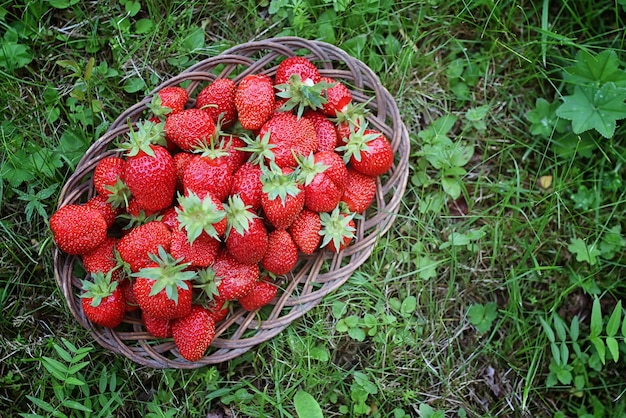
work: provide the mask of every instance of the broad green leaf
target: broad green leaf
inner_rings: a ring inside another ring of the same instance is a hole
[[[200,27],[196,27],[186,36],[182,42],[182,48],[188,52],[193,52],[204,47],[205,45],[205,33],[204,29]]]
[[[411,296],[406,297],[402,302],[400,310],[401,314],[405,315],[409,315],[416,311],[417,305],[417,299],[416,297],[411,295]]]
[[[613,337],[607,337],[606,340],[606,346],[610,354],[614,361],[616,363],[619,359],[619,345],[617,340]]]
[[[596,336],[590,336],[590,341],[593,345],[596,350],[599,359],[604,366],[605,363],[605,357],[606,347],[603,340],[600,337]]]
[[[49,403],[46,401],[30,395],[26,395],[26,396],[33,404],[47,412],[53,412],[55,408]]]
[[[592,305],[591,321],[590,326],[590,334],[592,337],[596,337],[600,335],[602,331],[602,318],[601,305],[599,299],[595,298]]]
[[[560,345],[560,356],[562,364],[567,364],[569,359],[569,350],[567,344],[564,342],[563,341]]]
[[[539,316],[539,320],[546,335],[548,339],[552,344],[556,341],[555,334],[552,328],[544,318],[540,317]]]
[[[66,377],[68,373],[68,369],[67,366],[55,359],[48,357],[42,357],[42,363],[47,370],[58,380],[63,381]]]
[[[418,256],[415,262],[418,274],[421,279],[426,280],[436,277],[437,273],[437,268],[440,264],[439,261],[433,259],[426,255],[422,256]]]
[[[442,177],[441,181],[444,192],[449,195],[453,199],[458,199],[461,194],[461,180],[455,177]]]
[[[144,34],[149,32],[153,29],[154,25],[153,21],[147,18],[143,18],[138,20],[135,24],[135,33],[138,34]]]
[[[76,401],[70,399],[66,399],[62,401],[62,405],[74,410],[77,410],[85,412],[92,412],[92,409]]]
[[[594,85],[612,82],[619,86],[626,87],[626,72],[619,69],[619,58],[614,50],[607,49],[594,56],[587,51],[581,50],[577,53],[575,65],[565,69],[565,80],[570,83],[577,85]]]
[[[366,334],[364,330],[360,328],[350,328],[348,331],[348,335],[353,339],[360,342],[364,341],[366,337]]]
[[[614,337],[617,333],[619,329],[621,321],[622,313],[622,307],[621,300],[619,300],[616,305],[611,315],[607,324],[606,331],[606,335],[609,337]]]
[[[293,401],[296,411],[298,418],[323,418],[323,413],[320,406],[313,396],[303,390],[299,390],[295,395]]]
[[[123,87],[124,91],[128,93],[135,93],[145,88],[146,85],[145,82],[142,78],[136,77],[132,77],[125,80]]]
[[[626,90],[618,88],[614,83],[606,83],[599,88],[588,86],[575,86],[573,95],[563,96],[563,102],[557,110],[557,116],[570,120],[572,123],[572,130],[576,135],[589,130],[594,129],[607,139],[613,137],[616,127],[616,121],[626,118],[626,103],[623,102],[626,98]]]
[[[566,341],[567,339],[566,326],[563,320],[560,316],[556,315],[554,315],[553,320],[555,330],[558,337],[560,341]]]
[[[490,109],[490,105],[484,105],[480,106],[468,109],[465,116],[467,120],[474,121],[478,121],[484,119]]]
[[[599,249],[596,245],[587,246],[584,240],[579,238],[575,238],[571,240],[568,250],[572,253],[576,255],[576,260],[580,262],[586,262],[592,265],[596,265],[598,257],[601,253]]]

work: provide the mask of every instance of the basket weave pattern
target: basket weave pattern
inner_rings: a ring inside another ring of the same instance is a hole
[[[261,73],[273,76],[277,65],[283,58],[303,53],[317,65],[321,74],[344,82],[351,89],[354,103],[367,103],[369,126],[384,133],[390,141],[396,155],[394,164],[388,174],[379,178],[374,204],[357,223],[356,238],[351,245],[338,254],[320,250],[311,256],[301,256],[293,272],[277,280],[279,292],[275,300],[259,314],[242,310],[236,311],[217,327],[216,337],[206,355],[197,362],[190,362],[181,357],[171,340],[158,340],[145,331],[138,315],[127,314],[122,328],[113,330],[95,326],[84,315],[79,298],[80,280],[74,273],[74,268],[80,261],[79,257],[67,255],[54,246],[55,278],[62,291],[72,314],[92,335],[99,344],[140,364],[156,368],[194,368],[226,361],[234,358],[278,334],[292,322],[317,305],[323,297],[340,287],[361,264],[369,257],[378,237],[389,229],[397,213],[408,178],[409,137],[394,99],[370,68],[338,48],[326,43],[290,37],[245,43],[232,48],[219,55],[202,61],[158,86],[153,93],[165,87],[188,81],[187,89],[191,98],[195,97],[202,87],[219,77],[230,77],[236,82],[248,74]],[[84,202],[96,194],[90,176],[99,160],[107,156],[117,155],[112,143],[126,139],[130,124],[145,118],[152,94],[125,111],[113,122],[107,132],[90,147],[61,191],[57,207]]]

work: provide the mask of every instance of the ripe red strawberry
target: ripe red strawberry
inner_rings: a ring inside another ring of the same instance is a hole
[[[341,199],[347,186],[348,174],[347,169],[341,157],[333,151],[323,151],[309,156],[302,159],[300,163],[301,171],[301,177],[303,178],[305,191],[305,207],[310,210],[317,212],[330,212],[337,206]]]
[[[184,88],[177,86],[167,86],[158,91],[154,97],[149,107],[156,119],[162,119],[169,115],[181,112],[184,108],[189,98],[188,93]]]
[[[82,285],[83,293],[80,295],[82,308],[85,315],[90,321],[107,328],[115,328],[121,323],[125,315],[126,310],[126,305],[123,292],[118,286],[119,282],[112,280],[110,275],[99,272],[93,275],[93,281],[82,280]]]
[[[261,128],[258,136],[262,138],[269,134],[268,144],[272,147],[271,151],[274,157],[274,162],[280,167],[294,167],[297,165],[296,156],[305,156],[315,151],[318,147],[318,141],[316,132],[312,122],[308,119],[304,118],[299,118],[295,115],[290,113],[283,112],[274,114]]]
[[[366,175],[373,176],[381,175],[387,172],[393,164],[394,157],[394,153],[390,143],[383,133],[370,129],[366,129],[364,124],[358,131],[349,136],[348,143],[340,149],[344,152],[344,161],[351,164],[354,169]]]
[[[269,233],[267,250],[261,262],[261,266],[270,273],[277,275],[281,275],[289,273],[296,265],[298,258],[298,249],[290,234],[285,229],[278,229]]]
[[[324,247],[333,252],[339,252],[349,245],[354,238],[356,229],[354,219],[354,214],[349,214],[342,212],[338,207],[331,213],[320,213],[320,219],[322,227],[320,234],[323,238],[322,242],[320,246]]]
[[[172,231],[172,237],[170,251],[173,257],[180,259],[184,262],[189,264],[193,267],[207,267],[215,261],[220,245],[220,241],[206,234],[201,234],[190,244],[186,230],[177,230]]]
[[[156,125],[150,122],[137,124],[137,130],[129,132],[129,141],[121,145],[126,151],[126,163],[122,179],[141,208],[150,211],[156,211],[166,208],[172,204],[176,185],[175,166],[172,156],[166,148],[160,145],[154,145],[154,141],[163,143],[164,139],[161,123]]]
[[[139,306],[134,295],[133,288],[131,280],[124,278],[119,283],[119,288],[121,288],[125,298],[126,306],[125,308],[126,312],[132,312],[138,310]]]
[[[192,192],[188,192],[187,195],[179,197],[179,205],[176,209],[179,226],[187,235],[189,243],[193,243],[198,238],[202,236],[207,238],[220,239],[226,231],[227,227],[226,213],[222,203],[211,194],[206,194],[202,197]]]
[[[59,208],[50,218],[50,228],[54,239],[58,247],[67,254],[80,255],[90,252],[99,246],[105,239],[107,235],[107,224],[101,213],[93,207],[85,205],[77,205],[71,204]]]
[[[141,320],[144,326],[149,333],[155,337],[160,338],[168,338],[172,337],[172,320],[155,317],[151,315],[144,311],[142,311],[141,316]]]
[[[321,241],[321,234],[320,236],[321,224],[319,213],[304,209],[303,209],[291,225],[288,230],[299,250],[304,254],[310,255],[318,248]]]
[[[277,287],[268,277],[264,277],[257,281],[252,290],[246,295],[237,300],[244,310],[251,311],[257,310],[268,304],[273,300],[277,293]]]
[[[213,318],[215,323],[219,322],[226,318],[230,312],[230,303],[221,298],[217,295],[215,295],[206,307],[210,314]]]
[[[161,212],[160,218],[155,219],[160,221],[167,225],[170,231],[178,230],[180,223],[178,220],[178,214],[176,211],[176,207],[173,206],[168,208]]]
[[[200,109],[194,108],[190,108],[168,116],[165,121],[165,134],[167,139],[173,142],[184,151],[191,151],[203,144],[210,142],[216,131],[216,127],[214,121],[208,113]]]
[[[195,107],[203,110],[208,113],[216,124],[219,122],[222,128],[227,128],[235,122],[237,115],[235,104],[235,98],[236,84],[233,80],[226,78],[218,78],[202,89],[196,99]]]
[[[197,152],[201,152],[201,156],[209,160],[213,160],[215,164],[226,169],[228,173],[232,173],[244,163],[248,157],[248,153],[243,150],[247,143],[239,137],[231,134],[225,134],[220,132],[217,141],[213,141],[209,144],[200,148]]]
[[[261,205],[265,215],[265,219],[278,229],[285,229],[289,227],[303,208],[305,200],[304,186],[297,182],[294,171],[288,168],[282,169],[278,168],[275,170],[265,170],[261,176],[261,181],[263,185],[261,197]]]
[[[156,214],[158,211],[144,209],[140,204],[135,198],[131,198],[128,203],[128,205],[126,208],[126,213],[130,219],[129,225],[132,226],[139,225],[146,222],[148,218],[149,218]]]
[[[224,206],[227,216],[228,226],[225,243],[229,253],[240,262],[247,264],[258,263],[263,257],[267,248],[267,231],[262,219],[249,209],[238,195],[232,195]]]
[[[258,130],[269,118],[273,114],[274,110],[275,97],[273,83],[269,76],[263,74],[247,75],[238,83],[235,95],[235,105],[237,110],[239,122],[244,129],[253,130]]]
[[[178,191],[183,191],[183,175],[187,162],[195,155],[191,153],[182,151],[184,152],[179,152],[173,155],[174,165],[175,163],[176,177],[176,187]]]
[[[152,254],[150,258],[152,263],[147,267],[141,269],[132,275],[135,279],[133,286],[134,295],[142,311],[154,317],[165,319],[181,318],[190,312],[192,301],[192,287],[191,282],[196,276],[197,272],[188,270],[189,263],[181,263],[180,259],[175,259],[160,246],[158,255]]]
[[[320,81],[327,83],[332,86],[324,90],[323,95],[326,100],[321,110],[325,114],[331,117],[336,117],[338,112],[345,112],[347,107],[352,101],[352,95],[348,88],[342,83],[329,77],[322,77]]]
[[[152,221],[133,228],[125,235],[121,238],[117,244],[117,250],[122,260],[128,264],[131,271],[136,272],[150,264],[149,254],[157,254],[160,246],[167,251],[169,251],[171,239],[171,233],[168,227],[163,223],[159,221]]]
[[[121,208],[115,208],[108,200],[105,196],[100,195],[96,195],[87,201],[85,205],[94,208],[100,212],[105,220],[108,229],[115,223],[115,222],[118,215],[122,212]]]
[[[301,82],[307,84],[312,85],[320,81],[321,76],[317,67],[309,59],[298,56],[293,56],[287,58],[281,62],[277,68],[275,76],[275,84],[284,84],[289,82],[292,75],[296,74]]]
[[[347,183],[349,186],[345,190],[341,200],[346,206],[349,211],[355,213],[362,213],[370,206],[374,199],[376,192],[376,177],[364,175],[352,168],[348,168],[348,179]]]
[[[290,111],[297,106],[297,112],[298,117],[302,116],[305,109],[321,109],[326,100],[321,93],[332,85],[321,81],[321,77],[318,69],[310,60],[302,57],[289,57],[279,64],[275,78],[275,87],[278,91],[277,96],[288,101],[278,110],[285,111]]]
[[[107,198],[113,194],[115,196],[120,194],[119,189],[122,189],[116,183],[121,180],[125,168],[126,162],[123,158],[111,156],[113,157],[105,157],[98,162],[94,170],[93,179],[94,188],[98,194]]]
[[[201,359],[211,344],[215,336],[215,324],[213,318],[206,308],[199,305],[193,305],[189,314],[182,318],[172,321],[172,333],[175,345],[182,357],[189,361],[194,362]]]
[[[261,204],[262,184],[260,179],[261,175],[261,169],[259,165],[247,162],[234,172],[233,176],[233,180],[230,192],[231,195],[238,195],[246,206],[250,206],[250,209],[256,211],[260,210]]]
[[[303,117],[312,121],[318,140],[318,146],[316,151],[334,151],[337,145],[337,132],[335,128],[335,124],[328,119],[325,115],[320,112],[312,110],[308,110],[304,112]]]
[[[260,273],[259,268],[257,264],[245,264],[238,261],[224,249],[219,254],[212,266],[215,276],[216,289],[220,299],[228,301],[237,299],[247,294],[252,288],[255,282],[259,279]]]
[[[233,177],[224,160],[217,159],[213,159],[199,155],[194,155],[187,163],[183,171],[183,187],[186,193],[191,191],[199,195],[204,195],[208,193],[214,196],[217,200],[221,201],[225,200],[229,193],[233,182]]]
[[[93,250],[81,256],[82,263],[86,271],[92,275],[98,272],[106,273],[110,272],[112,280],[120,281],[122,277],[122,269],[120,269],[116,258],[115,249],[118,239],[113,237],[106,237],[102,244]]]

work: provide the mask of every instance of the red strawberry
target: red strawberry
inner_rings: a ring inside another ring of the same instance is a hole
[[[324,151],[309,156],[301,160],[301,176],[304,180],[305,196],[305,207],[310,210],[317,212],[331,212],[339,203],[347,185],[348,176],[347,169],[341,157],[336,153],[332,151]]]
[[[282,170],[278,168],[275,170],[265,170],[261,176],[261,180],[263,187],[261,197],[261,204],[266,220],[272,224],[276,229],[284,229],[288,228],[298,215],[304,206],[305,199],[304,186],[296,181],[295,174],[291,169],[286,168]]]
[[[200,236],[211,237],[214,239],[220,239],[226,231],[227,226],[226,213],[221,202],[211,194],[206,194],[202,197],[192,192],[188,192],[186,196],[179,197],[179,205],[176,209],[179,226],[186,232],[189,242],[192,243]]]
[[[269,278],[265,277],[256,282],[252,290],[246,295],[237,300],[244,310],[251,311],[257,310],[268,304],[273,300],[277,293],[277,287]]]
[[[186,270],[190,265],[186,263],[182,264],[180,259],[175,259],[160,246],[158,255],[152,254],[150,258],[153,263],[131,275],[136,279],[133,285],[133,292],[141,310],[154,317],[165,319],[181,318],[190,312],[192,301],[192,286],[190,282],[196,277],[197,272]]]
[[[106,237],[102,244],[93,250],[81,256],[82,263],[85,269],[88,273],[94,274],[98,272],[106,273],[110,272],[112,280],[120,281],[122,277],[122,270],[118,268],[119,266],[116,258],[115,249],[118,239],[113,237]]]
[[[283,99],[289,99],[279,110],[284,111],[289,111],[293,109],[297,106],[297,114],[300,118],[306,108],[315,109],[321,109],[326,100],[321,93],[332,85],[321,81],[321,77],[318,69],[310,60],[302,57],[289,57],[279,64],[275,78],[275,87],[278,91],[277,96]]]
[[[376,177],[364,175],[352,168],[348,168],[348,179],[347,184],[349,185],[345,190],[343,195],[341,201],[345,203],[348,210],[354,213],[362,213],[370,206],[374,199],[376,192]]]
[[[230,312],[230,305],[228,302],[216,295],[211,300],[206,307],[209,312],[213,318],[215,323],[219,322],[226,318]]]
[[[132,282],[128,279],[123,279],[119,282],[119,286],[124,294],[125,298],[126,306],[125,308],[126,312],[131,312],[135,311],[139,309],[139,305],[137,303],[133,290]]]
[[[231,195],[238,195],[246,206],[250,206],[250,209],[256,211],[261,207],[262,184],[260,179],[261,175],[261,169],[259,165],[248,162],[242,165],[233,175],[233,180],[230,192]]]
[[[163,223],[159,221],[152,221],[131,229],[128,233],[121,238],[117,244],[117,250],[122,260],[128,264],[131,271],[136,272],[151,263],[149,254],[157,254],[160,246],[169,252],[171,238],[171,233],[168,227]]]
[[[273,83],[269,76],[262,74],[245,76],[238,84],[235,94],[235,105],[237,110],[239,121],[243,128],[249,130],[258,130],[269,118],[273,114],[274,110],[275,97]]]
[[[332,86],[324,90],[323,95],[326,100],[321,110],[325,114],[331,117],[336,117],[338,112],[345,112],[348,104],[352,102],[352,95],[348,88],[344,84],[329,77],[322,77],[320,81],[327,83]]]
[[[141,208],[147,211],[157,211],[170,206],[173,200],[176,184],[174,160],[168,150],[160,145],[154,145],[155,142],[164,143],[164,138],[161,124],[154,124],[150,122],[137,124],[137,130],[129,133],[129,142],[122,144],[122,148],[126,150],[126,163],[122,179]]]
[[[259,132],[259,137],[262,138],[268,135],[267,143],[272,147],[271,151],[274,157],[274,162],[280,167],[295,167],[297,164],[296,157],[310,154],[318,148],[318,141],[316,132],[312,122],[308,119],[304,118],[299,118],[295,115],[290,113],[283,112],[274,114],[261,128]]]
[[[211,315],[207,309],[199,305],[193,305],[189,314],[183,318],[177,319],[172,322],[172,333],[176,347],[183,358],[189,361],[194,362],[201,359],[211,344],[215,336],[215,324]]]
[[[187,232],[183,230],[173,230],[170,251],[175,258],[180,259],[184,262],[189,264],[193,267],[207,267],[215,261],[220,245],[220,241],[212,237],[205,234],[201,234],[190,244]]]
[[[219,122],[222,128],[226,128],[233,124],[237,116],[235,104],[235,97],[236,85],[233,80],[226,78],[218,78],[202,89],[196,99],[195,107],[203,110],[208,113],[216,124]]]
[[[93,181],[94,187],[97,193],[102,196],[108,197],[112,194],[116,187],[116,183],[121,180],[125,167],[126,161],[120,157],[105,157],[98,162],[94,170],[93,177]]]
[[[305,209],[300,212],[300,213],[289,228],[288,231],[291,235],[299,250],[304,254],[310,255],[318,248],[321,241],[321,235],[319,234],[321,227],[320,217],[318,213]]]
[[[176,186],[178,190],[183,191],[183,178],[184,170],[189,160],[195,155],[189,152],[180,152],[173,155],[174,162],[176,171]]]
[[[348,214],[341,212],[339,208],[337,208],[331,213],[320,213],[320,219],[322,227],[320,234],[323,238],[321,245],[321,247],[325,247],[332,252],[338,252],[347,247],[355,236],[355,229],[354,214]]]
[[[257,264],[245,264],[238,261],[225,250],[219,253],[217,259],[212,266],[215,276],[216,287],[219,298],[227,301],[231,300],[235,300],[245,295],[251,290],[255,283],[259,278],[260,272]]]
[[[158,211],[144,209],[136,199],[132,198],[128,201],[128,205],[126,208],[126,214],[130,216],[130,220],[129,225],[132,226],[139,225],[147,222],[147,219],[155,215]]]
[[[287,58],[281,62],[277,68],[275,76],[275,84],[283,84],[288,83],[292,75],[296,74],[301,82],[307,84],[312,85],[320,81],[321,76],[317,67],[307,58],[297,56],[293,56]]]
[[[184,88],[177,86],[167,86],[158,91],[154,97],[149,107],[156,118],[165,118],[166,116],[181,112],[184,108],[189,98],[188,93]]]
[[[80,255],[90,252],[99,246],[105,239],[107,235],[107,225],[105,220],[101,213],[93,207],[85,205],[77,205],[71,204],[59,208],[50,218],[50,228],[54,239],[58,247],[67,254]]]
[[[354,133],[349,137],[348,142],[345,146],[340,148],[344,153],[344,161],[349,162],[354,169],[366,175],[373,176],[381,175],[387,172],[393,164],[394,158],[394,153],[390,143],[383,133],[370,129],[366,129],[363,124],[358,132]]]
[[[172,320],[155,317],[151,315],[144,311],[142,311],[141,316],[141,320],[144,326],[149,333],[155,337],[160,338],[168,338],[172,337]]]
[[[168,116],[165,122],[165,134],[167,139],[173,142],[184,151],[191,151],[203,144],[210,142],[216,131],[216,127],[214,121],[208,113],[200,109],[190,108]]]
[[[198,155],[194,155],[187,163],[183,172],[183,187],[186,193],[191,191],[199,195],[204,195],[209,193],[217,199],[221,201],[225,200],[230,192],[233,180],[232,174],[223,160],[209,158]]]
[[[337,146],[346,146],[349,137],[360,129],[360,127],[366,125],[365,114],[366,112],[365,103],[356,104],[349,103],[342,112],[337,112],[336,116],[333,120],[335,121],[335,128],[337,135]]]
[[[229,198],[228,203],[224,205],[227,216],[228,226],[225,243],[229,253],[240,262],[248,264],[258,263],[263,257],[267,248],[267,231],[263,222],[254,212],[250,211],[238,195],[234,195]]]
[[[318,140],[318,146],[316,151],[334,151],[337,145],[337,132],[335,128],[335,124],[328,119],[325,115],[317,111],[311,110],[304,111],[303,117],[312,121]]]
[[[83,293],[80,295],[82,308],[85,315],[90,321],[107,328],[115,328],[121,323],[125,315],[126,304],[122,290],[118,286],[119,282],[112,280],[110,275],[99,272],[93,275],[93,281],[82,280],[82,285]]]
[[[101,195],[96,195],[87,201],[85,205],[94,208],[100,212],[105,220],[108,229],[115,223],[117,216],[123,211],[119,208],[115,208],[111,203],[109,203],[107,198]]]
[[[285,229],[278,229],[271,232],[268,236],[268,243],[267,250],[261,262],[261,266],[270,273],[277,275],[281,275],[289,273],[296,265],[298,258],[298,249],[290,234]]]
[[[218,141],[212,141],[204,146],[199,148],[197,152],[201,152],[201,156],[209,160],[213,160],[215,164],[226,169],[228,173],[232,173],[244,163],[248,157],[248,153],[242,149],[246,146],[246,142],[237,136],[229,134],[224,134],[220,132]]]
[[[178,230],[180,223],[178,220],[178,214],[175,207],[173,206],[168,208],[161,212],[161,216],[159,220],[165,224],[171,231]]]

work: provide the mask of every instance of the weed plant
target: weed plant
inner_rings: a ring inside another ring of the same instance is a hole
[[[626,1],[429,0],[415,1],[356,0],[187,1],[135,0],[84,2],[77,0],[0,1],[0,101],[4,110],[0,126],[0,402],[3,416],[114,417],[336,417],[340,416],[403,417],[626,417],[624,282],[625,262],[626,62]],[[103,349],[74,321],[54,280],[47,222],[62,186],[85,150],[103,133],[120,112],[140,100],[152,88],[196,62],[240,43],[280,35],[292,35],[334,43],[369,65],[396,99],[411,138],[410,181],[394,226],[378,243],[369,260],[338,290],[272,340],[227,363],[191,371],[147,369]]]

